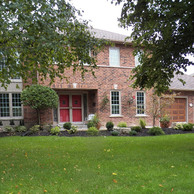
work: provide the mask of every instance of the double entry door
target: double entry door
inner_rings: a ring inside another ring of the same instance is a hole
[[[82,95],[66,94],[62,95],[59,95],[60,107],[60,122],[82,122]]]

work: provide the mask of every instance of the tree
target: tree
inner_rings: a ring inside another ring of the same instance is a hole
[[[148,103],[148,107],[150,108],[146,109],[146,113],[150,115],[151,117],[152,115],[153,121],[153,125],[154,127],[156,123],[156,119],[160,117],[162,117],[166,114],[169,114],[166,112],[166,108],[173,104],[175,99],[176,94],[172,93],[174,94],[163,94],[160,96],[159,96],[153,92]]]
[[[83,77],[85,71],[93,71],[96,66],[96,62],[95,57],[89,55],[91,49],[95,54],[101,47],[103,42],[97,39],[90,33],[90,29],[87,21],[81,19],[81,14],[78,10],[65,0],[32,0],[28,1],[24,0],[16,0],[12,1],[2,0],[0,3],[0,63],[1,67],[0,76],[0,81],[3,87],[10,82],[10,78],[21,76],[25,82],[30,77],[36,80],[37,73],[43,78],[49,76],[52,82],[55,77],[66,78],[64,73],[65,69],[72,67],[73,71],[80,70]],[[89,68],[84,68],[85,63],[89,64]]]
[[[194,1],[192,0],[136,0],[112,0],[112,2],[116,2],[116,4],[123,4],[120,21],[121,26],[125,28],[131,26],[133,27],[133,31],[131,35],[135,48],[134,55],[139,54],[139,60],[141,64],[133,70],[134,75],[130,78],[134,79],[134,87],[146,88],[149,89],[154,87],[156,92],[159,94],[167,90],[174,75],[174,73],[182,75],[181,68],[186,71],[186,67],[190,65],[194,65],[194,62],[191,61],[185,56],[190,55],[194,55]]]
[[[59,98],[55,91],[52,89],[46,86],[38,85],[32,85],[28,87],[27,87],[22,91],[21,95],[21,99],[24,105],[29,106],[34,109],[35,109],[37,113],[38,123],[40,126],[41,122],[41,118],[40,111],[43,110],[50,108],[57,108],[58,104]]]

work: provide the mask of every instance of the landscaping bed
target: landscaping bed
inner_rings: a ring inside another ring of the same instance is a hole
[[[11,133],[7,132],[0,132],[0,137],[17,136],[54,136],[47,131],[40,131],[35,133],[31,133],[28,131],[26,132],[15,132]],[[172,128],[162,128],[165,133],[165,135],[180,134],[194,133],[194,130],[190,131],[177,130]],[[74,134],[70,134],[66,131],[62,131],[57,135],[59,136],[76,137],[74,136],[88,137],[90,137],[89,136],[86,131],[79,131],[79,130]],[[149,129],[143,129],[134,136],[151,136],[148,132]],[[110,131],[104,130],[100,130],[98,136],[112,136],[112,132]],[[131,136],[127,133],[119,133],[118,136]]]

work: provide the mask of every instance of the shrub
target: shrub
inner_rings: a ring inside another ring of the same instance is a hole
[[[40,125],[34,125],[34,126],[30,128],[30,131],[33,133],[35,133],[39,131],[40,129]]]
[[[132,126],[131,129],[133,131],[139,132],[143,129],[139,126]]]
[[[132,129],[129,133],[130,136],[134,136],[137,135],[137,131],[133,130]]]
[[[139,123],[139,124],[143,130],[144,129],[146,128],[146,121],[140,118]]]
[[[174,128],[174,129],[179,130],[183,130],[183,123],[177,123],[175,127]]]
[[[77,126],[74,126],[72,125],[70,130],[67,130],[69,134],[75,134],[77,131]]]
[[[97,136],[99,134],[99,130],[98,129],[94,127],[90,127],[87,131],[87,134],[91,136]]]
[[[111,132],[111,135],[114,136],[118,136],[119,134],[119,132],[115,130]]]
[[[95,114],[93,118],[89,121],[87,125],[88,129],[91,127],[96,127],[98,130],[100,127],[100,121],[97,115]]]
[[[153,127],[149,129],[148,133],[151,135],[164,135],[165,134],[163,130],[159,127]]]
[[[40,126],[40,117],[41,111],[42,109],[53,108],[57,108],[58,106],[59,97],[58,96],[56,92],[51,88],[46,86],[38,85],[32,85],[28,87],[27,87],[22,91],[21,95],[21,99],[24,105],[29,106],[37,111],[38,123]]]
[[[106,127],[108,131],[112,131],[114,127],[114,126],[113,122],[110,121],[106,123]]]
[[[56,127],[51,128],[50,133],[53,135],[58,135],[60,131],[60,127],[56,126]]]
[[[93,121],[91,120],[87,123],[87,127],[88,129],[92,127],[95,127],[95,125]]]
[[[125,122],[119,122],[117,126],[120,127],[127,127],[127,123]]]
[[[184,125],[183,123],[183,131],[192,131],[193,128],[193,124],[189,123],[185,123]]]
[[[15,129],[16,132],[24,132],[28,129],[24,126],[16,126]]]
[[[10,132],[8,133],[14,132],[14,128],[10,126],[6,126],[4,129],[5,132]]]
[[[64,129],[70,130],[72,126],[71,122],[66,122],[68,123],[64,123],[63,126]]]

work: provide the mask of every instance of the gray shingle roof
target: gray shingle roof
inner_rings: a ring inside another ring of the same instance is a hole
[[[96,38],[110,40],[108,41],[118,42],[125,43],[123,42],[131,43],[131,40],[130,39],[124,40],[129,36],[119,34],[117,33],[107,31],[98,29],[91,29],[90,31],[93,33]]]
[[[175,75],[175,76],[172,80],[172,82],[169,88],[173,90],[183,90],[190,91],[194,91],[194,77],[191,75],[183,74],[185,75]],[[185,81],[186,82],[185,85],[181,84],[183,83],[178,80],[181,79]]]

